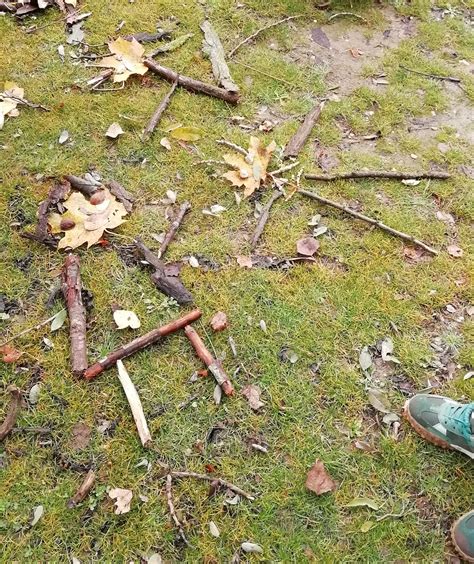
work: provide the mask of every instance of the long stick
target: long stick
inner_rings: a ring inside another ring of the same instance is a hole
[[[168,324],[153,330],[139,337],[108,354],[107,356],[96,363],[88,367],[84,374],[85,379],[91,380],[112,366],[116,364],[117,361],[127,357],[145,348],[162,340],[162,338],[183,328],[187,325],[198,319],[202,314],[199,309],[195,309],[182,317],[173,321]]]
[[[66,257],[62,273],[62,289],[68,312],[70,327],[70,344],[72,372],[76,376],[81,376],[88,366],[86,340],[86,312],[82,300],[81,290],[80,261],[77,255],[71,254]]]
[[[168,474],[166,477],[166,490],[167,500],[169,511],[173,521],[178,529],[180,536],[187,546],[191,546],[190,545],[185,535],[183,527],[176,513],[173,500],[172,489],[172,475]]]
[[[270,199],[262,211],[262,212],[251,240],[251,250],[253,250],[257,244],[259,239],[263,233],[264,229],[269,217],[270,211],[275,201],[281,197],[284,194],[278,190],[275,190]]]
[[[405,179],[448,179],[452,176],[446,172],[431,172],[425,173],[386,171],[353,171],[353,172],[330,175],[323,174],[323,175],[312,173],[305,174],[304,178],[308,180],[327,181],[335,181],[343,179],[374,178],[383,178],[404,180]]]
[[[205,95],[223,100],[231,104],[237,104],[239,100],[239,95],[235,92],[231,92],[213,85],[208,84],[198,80],[182,75],[171,69],[158,64],[154,60],[147,58],[144,63],[151,71],[172,83],[177,81],[178,85],[193,92],[205,94]]]
[[[266,30],[279,25],[288,21],[298,18],[303,17],[303,15],[298,15],[294,16],[290,16],[273,23],[267,25],[259,29],[255,32],[243,40],[235,47],[229,52],[228,58],[232,58],[239,49],[245,44],[251,41],[257,37],[261,33]]]
[[[303,190],[298,190],[299,193],[322,203],[340,210],[354,217],[377,227],[395,236],[412,243],[422,248],[433,255],[439,255],[438,251],[421,241],[412,236],[392,228],[373,218],[366,216],[355,211],[346,206],[327,199],[309,191]]]
[[[299,154],[311,133],[314,126],[319,117],[324,106],[324,102],[320,102],[308,113],[303,122],[286,146],[282,156],[285,160],[290,157],[295,157]]]
[[[68,500],[67,507],[71,509],[75,507],[85,499],[92,489],[94,485],[96,478],[96,474],[93,470],[89,470],[85,478],[76,492],[73,497]]]
[[[58,312],[52,316],[36,325],[32,327],[26,329],[14,335],[1,343],[0,342],[0,347],[1,347],[22,336],[29,333],[30,332],[38,329],[44,326],[53,321],[53,319],[61,312]],[[63,311],[65,310],[60,310]]]
[[[161,119],[162,116],[169,104],[172,96],[175,91],[178,82],[175,80],[172,85],[171,89],[169,91],[159,104],[149,121],[144,131],[142,136],[142,140],[145,141],[149,139]]]
[[[212,373],[216,381],[221,387],[224,393],[229,396],[234,394],[234,389],[219,360],[215,360],[194,328],[189,325],[187,325],[184,329],[186,335],[193,346],[198,356],[206,365],[211,373]]]
[[[405,66],[400,65],[400,69],[401,68],[409,72],[419,75],[431,78],[438,80],[443,80],[452,82],[456,83],[460,83],[461,79],[455,77],[436,75],[419,71],[405,67]]]
[[[21,405],[22,397],[20,389],[12,385],[7,388],[11,395],[11,399],[8,411],[6,416],[3,422],[0,426],[0,441],[2,441],[12,430],[15,424]]]
[[[117,362],[118,376],[130,406],[141,442],[144,447],[148,446],[152,439],[143,410],[141,401],[137,391],[122,361],[118,360]]]
[[[174,238],[186,214],[191,208],[191,204],[186,200],[180,207],[179,212],[175,220],[171,224],[169,231],[167,232],[158,252],[157,255],[160,259],[163,257],[170,243]]]
[[[255,501],[255,497],[248,493],[243,490],[234,484],[223,479],[218,477],[203,474],[199,474],[194,472],[182,471],[171,471],[169,475],[170,475],[174,478],[184,478],[188,477],[211,482],[217,482],[222,487],[227,488],[239,495],[251,501]]]

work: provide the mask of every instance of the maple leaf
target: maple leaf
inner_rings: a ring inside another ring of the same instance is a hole
[[[245,158],[239,155],[225,154],[222,159],[237,170],[225,172],[222,176],[231,182],[235,186],[244,186],[244,197],[248,198],[256,190],[260,187],[261,183],[265,182],[267,175],[267,168],[272,154],[276,147],[276,143],[274,141],[266,147],[263,146],[258,138],[252,136],[250,139],[248,152]]]
[[[103,58],[100,62],[98,66],[114,69],[113,82],[124,82],[133,74],[144,75],[148,69],[143,63],[144,48],[134,37],[130,42],[120,36],[118,39],[108,43],[109,49],[113,55]]]

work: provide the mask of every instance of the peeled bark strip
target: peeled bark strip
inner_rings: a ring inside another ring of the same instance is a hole
[[[124,206],[127,212],[130,213],[133,208],[133,204],[135,200],[134,196],[129,192],[120,184],[114,180],[106,182],[106,186],[109,190]]]
[[[184,329],[186,335],[193,346],[198,356],[204,363],[212,374],[224,393],[228,396],[235,394],[233,386],[225,372],[220,361],[215,359],[207,348],[197,332],[188,324]]]
[[[172,83],[177,81],[179,86],[183,87],[188,90],[197,93],[205,94],[205,95],[223,100],[231,104],[237,104],[239,101],[239,95],[234,92],[230,92],[226,90],[180,74],[169,68],[160,65],[148,57],[144,62],[144,63],[151,71]]]
[[[167,232],[158,252],[158,258],[163,257],[170,243],[174,238],[186,214],[191,208],[191,204],[186,200],[180,207],[179,212],[175,220],[171,224],[169,231]]]
[[[71,254],[66,257],[62,275],[62,283],[63,293],[68,312],[70,327],[70,346],[72,371],[75,376],[81,376],[88,366],[86,340],[86,311],[82,301],[81,289],[80,262],[78,255]]]
[[[118,360],[121,360],[145,348],[162,340],[162,338],[183,328],[187,325],[200,318],[202,314],[200,310],[196,309],[166,325],[155,329],[139,337],[110,353],[104,358],[87,368],[84,374],[85,379],[90,380],[96,377],[104,371],[116,364]]]
[[[271,197],[269,201],[264,208],[261,214],[252,238],[251,243],[251,251],[255,248],[264,230],[266,224],[268,220],[271,208],[276,200],[280,198],[284,194],[278,190],[276,190]]]
[[[298,192],[310,198],[340,210],[354,217],[377,227],[386,232],[422,248],[433,255],[438,255],[440,252],[412,236],[394,229],[373,218],[366,216],[355,211],[344,205],[334,202],[309,191],[303,190],[299,190]]]
[[[309,173],[304,175],[304,178],[308,180],[327,181],[335,181],[343,179],[374,178],[383,178],[403,180],[414,179],[448,179],[451,177],[450,173],[444,172],[430,172],[426,173],[383,171],[355,171],[351,172],[332,175],[322,174],[324,175]]]
[[[315,124],[319,117],[324,106],[324,101],[318,104],[308,113],[303,122],[289,142],[286,146],[282,156],[285,159],[291,157],[295,157],[299,154],[307,140]]]
[[[71,509],[75,507],[85,499],[93,488],[96,478],[96,473],[90,469],[84,480],[72,498],[71,497],[66,506]]]
[[[137,391],[122,361],[117,359],[118,377],[121,383],[131,409],[132,413],[137,429],[143,447],[148,446],[152,439],[144,414],[141,401]]]
[[[0,441],[2,441],[13,429],[20,410],[21,406],[22,399],[21,390],[15,386],[12,385],[7,388],[11,395],[11,399],[8,411],[4,421],[0,426]]]
[[[239,93],[239,89],[232,78],[225,57],[225,53],[219,37],[212,25],[207,19],[200,26],[204,34],[203,46],[203,50],[209,57],[211,62],[213,74],[218,85],[231,92]]]
[[[163,114],[170,102],[172,96],[175,91],[178,82],[174,81],[170,90],[163,99],[158,106],[150,119],[143,133],[142,138],[144,141],[150,138],[155,129],[160,121]]]

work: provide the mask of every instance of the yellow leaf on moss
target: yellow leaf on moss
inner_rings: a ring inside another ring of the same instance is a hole
[[[100,61],[99,66],[114,69],[114,74],[113,78],[114,82],[122,82],[128,79],[133,74],[144,75],[148,69],[143,63],[144,49],[140,43],[134,38],[130,41],[120,37],[117,40],[108,42],[109,50],[113,55],[104,58]]]

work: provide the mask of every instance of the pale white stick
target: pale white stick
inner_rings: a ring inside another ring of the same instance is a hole
[[[133,417],[135,421],[142,445],[145,446],[152,440],[150,432],[146,421],[141,402],[136,389],[127,372],[122,361],[117,359],[118,376],[123,388],[131,409]]]

